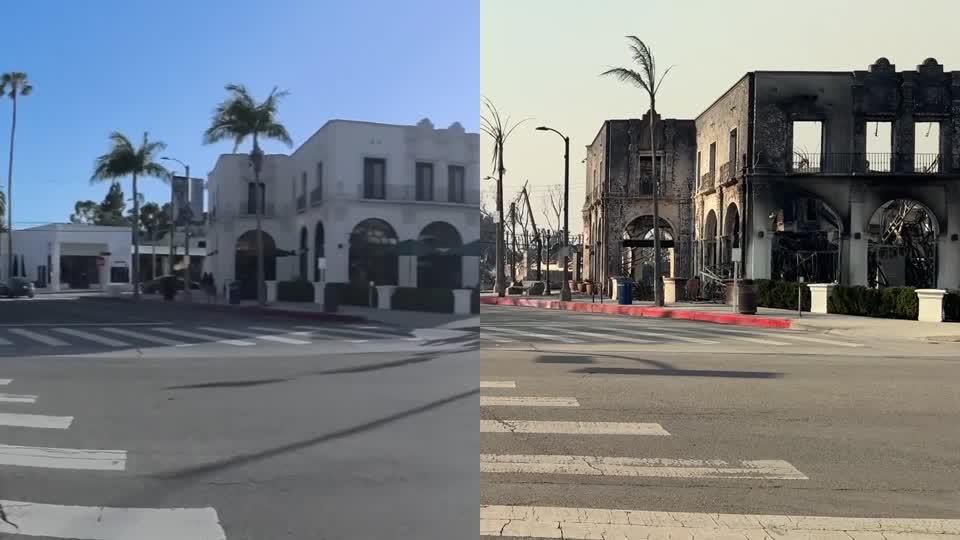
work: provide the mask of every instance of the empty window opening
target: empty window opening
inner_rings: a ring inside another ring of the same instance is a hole
[[[893,152],[892,133],[893,135],[892,122],[888,121],[867,121],[866,146],[866,170],[869,172],[890,172],[892,168]]]
[[[711,175],[715,174],[716,168],[716,143],[711,143],[709,150],[709,172]]]
[[[940,124],[937,122],[916,122],[915,127],[914,154],[914,171],[920,173],[933,173],[940,172]]]
[[[701,152],[697,152],[696,168],[695,179],[698,189],[700,187],[702,171],[701,166],[702,159],[701,156]]]
[[[794,121],[792,125],[793,143],[791,151],[793,162],[793,170],[797,172],[821,172],[821,166],[823,159],[823,143],[824,135],[822,121]]]
[[[737,147],[738,143],[737,138],[737,129],[735,128],[730,131],[729,139],[729,143],[728,162],[731,168],[734,172],[734,175],[737,167],[737,159],[738,151]]]

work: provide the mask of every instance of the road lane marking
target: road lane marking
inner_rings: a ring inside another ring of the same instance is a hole
[[[671,435],[660,424],[654,423],[587,422],[550,421],[499,420],[481,420],[481,433],[517,433],[540,434],[589,435],[640,435],[667,436]]]
[[[0,413],[0,425],[4,426],[53,429],[66,429],[72,424],[73,416],[53,416],[29,414]]]
[[[833,339],[819,338],[807,336],[803,336],[787,333],[782,336],[783,338],[788,339],[818,343],[827,344],[833,346],[839,346],[856,348],[857,347],[863,347],[864,345],[860,343],[846,342]]]
[[[212,332],[217,332],[229,335],[233,335],[241,337],[245,337],[287,344],[294,344],[299,345],[310,344],[310,341],[296,339],[270,335],[252,335],[248,332],[239,331],[227,329],[223,329],[212,327],[199,327],[199,329]]]
[[[67,346],[68,343],[57,338],[49,336],[21,328],[11,328],[7,331],[25,337],[49,346]]]
[[[309,330],[324,335],[340,338],[354,336],[379,339],[386,339],[400,337],[407,337],[394,334],[379,332],[372,332],[361,330],[357,330],[347,327],[341,327],[335,326],[322,328],[311,326],[297,326],[294,328]]]
[[[132,347],[129,343],[101,336],[84,331],[70,328],[58,327],[52,330],[67,335],[75,337],[110,347]]]
[[[0,521],[0,533],[38,537],[98,540],[227,540],[216,511],[212,508],[180,508],[160,509],[54,505],[19,501],[1,500],[0,504],[5,512],[7,521]]]
[[[863,344],[831,339],[812,337],[784,331],[772,333],[764,333],[753,331],[729,328],[721,325],[712,324],[703,328],[704,333],[735,334],[740,334],[760,338],[772,337],[779,339],[803,341],[848,347],[863,347]],[[678,331],[692,333],[696,333],[697,329],[691,328],[683,328]],[[664,327],[664,331],[673,331],[676,329],[669,329]],[[735,339],[741,339],[730,336],[723,336]]]
[[[638,343],[651,343],[650,340],[631,338],[614,334],[610,332],[604,333],[597,333],[578,330],[564,329],[563,332],[568,333],[605,340]]]
[[[482,340],[486,340],[493,341],[499,343],[512,343],[516,341],[513,339],[494,335],[488,332],[483,332],[482,329],[480,335]]]
[[[173,323],[161,321],[153,322],[114,322],[84,323],[71,322],[69,323],[26,323],[0,324],[0,328],[38,327],[65,326],[75,327],[96,326],[101,326],[105,324],[109,324],[113,326],[145,326],[168,325]]]
[[[737,335],[729,335],[724,337],[728,339],[760,344],[764,345],[781,346],[788,346],[792,344],[786,342],[767,339]]]
[[[12,381],[12,379],[0,379],[0,385],[9,385]]]
[[[720,460],[675,459],[556,455],[511,455],[481,454],[480,467],[481,472],[496,473],[512,473],[602,476],[656,477],[679,478],[800,480],[809,479],[788,462],[780,460],[745,460],[733,464]]]
[[[661,341],[666,340],[673,340],[691,343],[706,344],[720,344],[717,341],[700,338],[689,337],[670,332],[662,332],[658,333],[652,332],[632,331],[629,332],[634,335],[653,337],[660,339]]]
[[[495,537],[532,537],[589,540],[601,538],[627,540],[654,538],[674,538],[708,540],[735,538],[815,538],[819,540],[938,538],[957,538],[960,533],[960,519],[864,518],[829,517],[790,515],[719,514],[592,508],[486,505],[480,507],[480,535]]]
[[[154,331],[166,333],[172,335],[205,341],[213,342],[236,346],[252,346],[256,344],[252,341],[223,339],[218,336],[207,334],[196,333],[172,328],[162,328],[158,327],[153,329]]]
[[[125,469],[126,461],[126,452],[118,450],[94,450],[4,445],[0,445],[0,465],[60,469],[87,470],[106,470],[121,471]]]
[[[516,384],[515,381],[480,381],[480,388],[516,388]]]
[[[547,334],[523,331],[503,327],[491,326],[484,326],[483,328],[489,331],[527,337],[532,337],[547,340],[573,344],[576,343],[582,343],[582,340],[579,340],[551,334]]]
[[[568,397],[524,397],[502,396],[493,396],[481,395],[480,400],[482,406],[503,406],[526,407],[579,407],[580,405],[576,398]]]
[[[36,402],[37,396],[35,395],[13,394],[0,393],[0,402],[21,403],[29,403],[31,404]]]
[[[103,327],[102,330],[127,337],[167,346],[181,346],[186,344],[183,342],[149,334],[127,330],[121,328]]]

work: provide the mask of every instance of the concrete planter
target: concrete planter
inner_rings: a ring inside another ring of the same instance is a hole
[[[324,305],[325,282],[313,282],[314,294],[314,303],[320,305]]]
[[[378,305],[378,309],[385,310],[390,310],[392,307],[392,300],[394,292],[397,287],[390,285],[383,285],[381,286],[376,286]]]
[[[471,314],[471,303],[473,291],[472,289],[453,289],[454,303],[454,314]]]
[[[266,289],[266,300],[268,303],[277,302],[277,281],[265,281]]]
[[[663,277],[663,286],[664,304],[672,304],[684,299],[687,278],[679,278]]]
[[[918,320],[925,322],[944,322],[944,317],[943,300],[947,291],[943,289],[918,289],[914,292],[917,294],[919,304],[918,308]]]
[[[821,284],[814,284],[812,283],[807,285],[810,291],[811,309],[811,313],[828,314],[828,301],[836,284],[831,283]]]

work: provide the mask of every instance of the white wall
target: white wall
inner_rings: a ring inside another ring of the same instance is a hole
[[[34,281],[38,280],[37,269],[38,265],[46,265],[48,254],[51,259],[53,276],[52,283],[59,284],[60,277],[59,266],[60,255],[76,255],[99,256],[101,252],[110,252],[111,256],[106,256],[100,283],[106,283],[110,275],[109,269],[117,263],[126,264],[132,278],[131,259],[131,233],[129,228],[123,227],[91,226],[72,224],[53,224],[45,226],[13,231],[13,250],[16,255],[23,255],[28,280]],[[3,277],[7,278],[7,266],[6,233],[2,237],[2,255],[0,255],[0,265]]]

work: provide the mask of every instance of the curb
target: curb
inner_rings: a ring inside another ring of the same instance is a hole
[[[229,305],[197,303],[187,304],[183,302],[168,302],[146,301],[152,303],[165,306],[182,306],[188,309],[198,309],[223,313],[248,313],[293,319],[332,322],[368,322],[367,318],[362,316],[331,313],[290,310],[266,307],[234,307]],[[133,303],[132,298],[100,297],[90,297],[83,300],[89,300],[107,302],[118,302]]]
[[[525,298],[491,297],[481,297],[481,304],[573,311],[580,312],[613,314],[640,317],[677,319],[716,323],[720,324],[784,329],[791,327],[791,321],[787,319],[747,315],[715,313],[700,311],[666,308],[586,303],[537,300]]]

